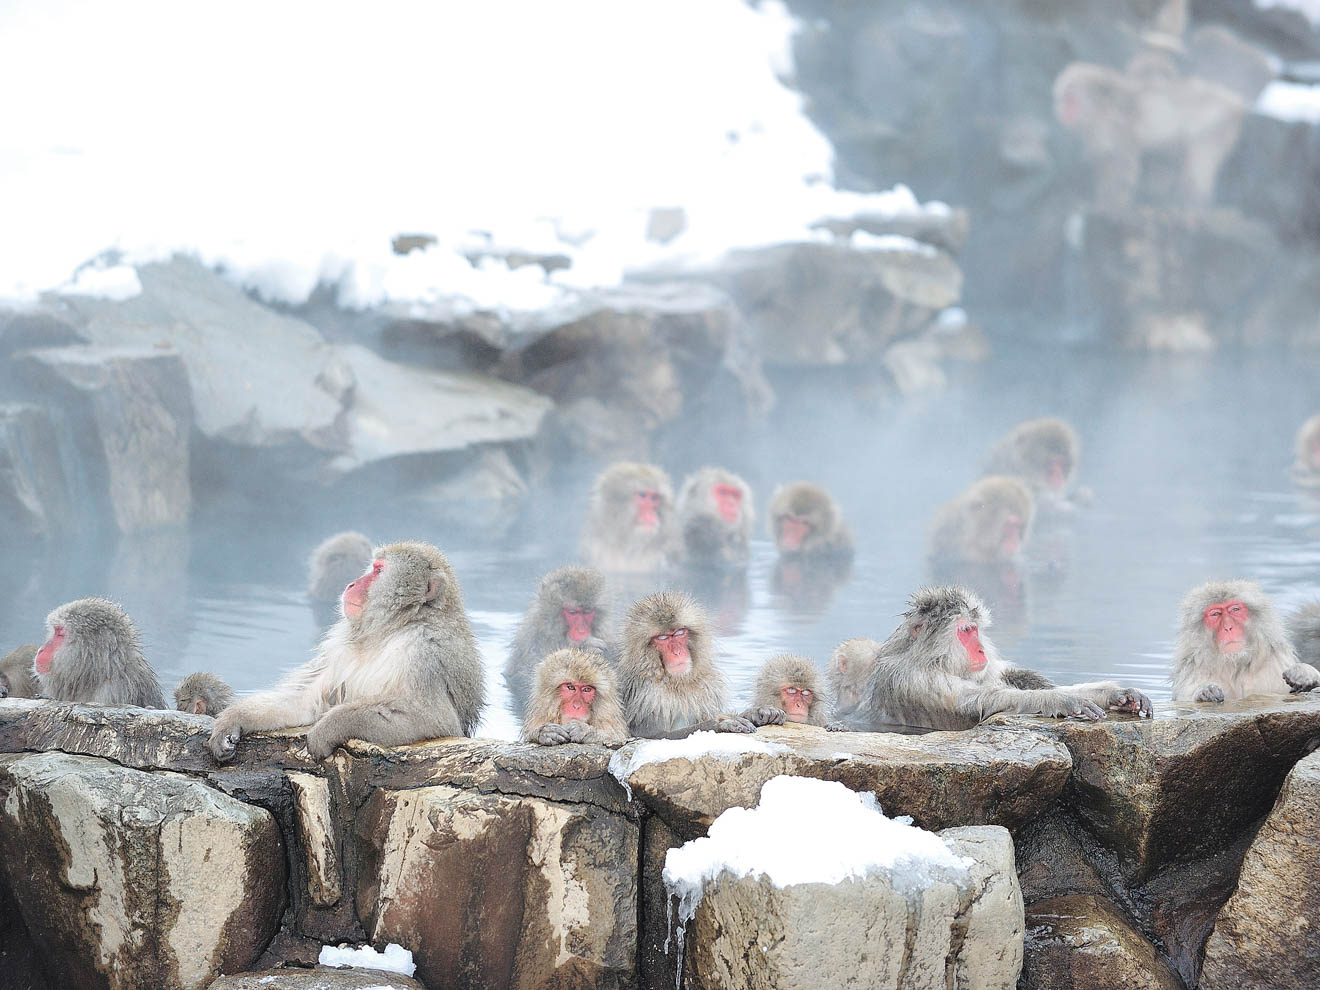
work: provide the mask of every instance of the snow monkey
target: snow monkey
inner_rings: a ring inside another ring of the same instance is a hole
[[[1295,461],[1291,469],[1291,476],[1296,484],[1309,488],[1320,488],[1320,412],[1305,420],[1299,429],[1295,439]]]
[[[37,679],[31,666],[39,648],[34,644],[26,644],[15,649],[0,660],[0,698],[12,697],[31,698],[37,697],[39,690]]]
[[[175,689],[174,694],[177,710],[194,714],[208,715],[214,717],[235,701],[235,694],[228,684],[215,674],[203,672],[196,672],[185,677]]]
[[[365,535],[354,531],[343,531],[330,536],[317,546],[310,557],[308,595],[315,602],[338,603],[345,587],[365,571],[372,559],[373,544]]]
[[[1180,628],[1174,650],[1171,677],[1174,701],[1219,702],[1237,700],[1251,694],[1283,694],[1320,688],[1320,670],[1299,660],[1270,601],[1258,584],[1244,580],[1211,581],[1191,589],[1181,604]]]
[[[350,737],[390,747],[437,737],[471,735],[485,705],[484,670],[465,611],[458,581],[445,556],[436,547],[420,542],[399,542],[379,548],[366,572],[346,587],[341,598],[342,617],[327,632],[313,659],[286,677],[275,689],[243,698],[220,713],[210,740],[211,753],[221,762],[232,759],[242,733],[311,724],[306,747],[315,759],[326,757]]]
[[[1005,678],[1005,663],[984,630],[990,623],[989,611],[975,594],[960,586],[922,588],[912,597],[899,627],[880,647],[865,708],[870,723],[946,729],[969,729],[997,712],[1103,719],[1106,709],[1152,715],[1152,703],[1144,693],[1109,681],[1027,690],[1015,688]]]
[[[684,560],[693,565],[737,567],[746,566],[749,554],[749,541],[754,521],[754,512],[751,489],[739,475],[718,467],[704,467],[686,478],[679,492],[677,503],[677,516]]]
[[[830,709],[830,699],[822,688],[820,675],[814,662],[806,657],[790,654],[778,654],[764,664],[756,679],[753,696],[753,707],[783,709],[787,721],[822,726],[826,725],[826,714]]]
[[[652,738],[681,738],[697,730],[752,732],[757,725],[783,722],[784,714],[777,709],[749,711],[740,716],[724,712],[727,684],[716,665],[709,623],[701,607],[686,593],[665,590],[636,601],[626,616],[618,674],[631,735]]]
[[[881,644],[875,640],[867,638],[852,638],[839,643],[832,652],[827,672],[827,679],[834,706],[833,717],[845,717],[853,713],[866,695],[869,678],[874,667]]]
[[[597,743],[609,745],[620,744],[628,738],[628,726],[619,699],[614,675],[600,653],[567,648],[551,652],[537,666],[535,688],[524,719],[522,740],[548,746],[565,743]]]
[[[976,563],[988,563],[1015,558],[1028,536],[1034,514],[1034,500],[1028,487],[1016,478],[1001,476],[990,476],[975,482],[962,493],[937,509],[932,522],[929,541],[929,557],[938,560],[955,560]]]
[[[1061,418],[1046,417],[1021,422],[992,445],[986,459],[984,474],[1012,476],[1026,483],[1037,500],[1052,504],[1065,504],[1075,477],[1080,453],[1080,442],[1074,429]]]
[[[616,462],[603,471],[594,484],[588,515],[582,538],[581,555],[589,565],[605,571],[638,573],[659,570],[674,551],[674,498],[669,476],[656,465],[633,462]]]
[[[142,654],[138,633],[131,620],[119,605],[104,599],[92,597],[69,602],[53,610],[46,618],[48,637],[35,656],[33,664],[42,696],[61,701],[159,708],[166,707],[155,673]]]
[[[781,555],[822,556],[852,556],[853,539],[837,504],[824,489],[810,482],[798,481],[779,486],[772,495],[768,510],[770,534]]]
[[[603,653],[607,649],[603,633],[607,628],[608,607],[604,579],[599,572],[585,567],[564,566],[550,572],[541,579],[535,596],[515,634],[504,669],[504,679],[510,693],[515,715],[525,716],[537,665],[551,652],[567,648],[575,648]]]
[[[1301,663],[1320,668],[1320,599],[1300,606],[1288,617],[1287,626],[1290,641]],[[4,664],[0,664],[1,671]]]

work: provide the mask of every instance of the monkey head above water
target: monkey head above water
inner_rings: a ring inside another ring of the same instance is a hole
[[[975,594],[959,586],[923,588],[912,597],[901,624],[880,647],[872,673],[864,715],[875,726],[897,725],[941,729],[970,729],[994,714],[1011,713],[1102,719],[1106,709],[1150,716],[1154,710],[1148,697],[1140,691],[1109,681],[1024,690],[1013,686],[1005,673],[1009,670],[986,631],[990,624],[990,612]]]
[[[16,648],[0,660],[0,698],[12,697],[33,698],[38,697],[39,685],[32,664],[39,647],[34,644],[27,644]]]
[[[674,551],[673,489],[668,475],[656,465],[634,462],[618,462],[605,469],[594,484],[581,549],[584,560],[592,567],[615,572],[646,572],[661,569]]]
[[[806,657],[789,654],[778,654],[764,664],[756,679],[752,705],[762,708],[778,708],[783,710],[787,721],[822,726],[826,724],[826,713],[830,707],[830,701],[821,685],[821,678],[814,662]]]
[[[325,758],[350,737],[390,747],[432,738],[470,735],[478,724],[485,701],[484,672],[456,576],[444,555],[436,547],[420,542],[400,542],[379,548],[366,572],[346,587],[341,598],[342,617],[327,631],[315,657],[272,690],[242,698],[219,714],[209,744],[218,761],[231,760],[243,733],[311,724],[306,746],[313,758]]]
[[[1005,476],[990,476],[975,482],[958,496],[938,508],[932,521],[929,542],[929,557],[938,560],[986,563],[1016,558],[1028,538],[1035,511],[1035,502],[1029,488],[1018,479]]]
[[[1179,633],[1174,650],[1171,677],[1174,701],[1218,702],[1238,700],[1250,694],[1283,694],[1320,688],[1320,670],[1299,661],[1270,600],[1257,583],[1245,580],[1210,581],[1191,590],[1182,602]]]
[[[780,485],[772,495],[768,510],[770,534],[781,555],[852,557],[853,538],[834,499],[821,487],[810,482],[800,481]]]
[[[46,616],[48,638],[35,655],[33,666],[43,696],[61,701],[133,706],[164,709],[166,705],[154,672],[142,654],[137,631],[130,618],[117,604],[101,598],[85,598],[61,605]]]
[[[535,687],[523,725],[522,740],[545,745],[568,743],[599,743],[609,745],[622,743],[628,736],[628,727],[619,699],[613,673],[600,654],[576,649],[560,649],[549,654],[537,665]]]
[[[208,715],[214,717],[235,701],[235,694],[231,687],[215,674],[203,672],[197,672],[187,676],[175,689],[176,710],[195,714]]]
[[[678,495],[677,514],[685,562],[699,566],[740,566],[748,563],[749,541],[754,520],[751,489],[739,475],[718,467],[704,467],[686,478]]]
[[[1292,479],[1299,486],[1310,489],[1320,488],[1320,414],[1315,414],[1307,419],[1300,427],[1295,439],[1295,460],[1291,470]]]
[[[1062,508],[1090,502],[1090,493],[1083,489],[1072,490],[1080,455],[1080,440],[1071,425],[1059,418],[1044,417],[1020,423],[992,445],[986,459],[984,474],[1010,476],[1027,483],[1039,505]]]

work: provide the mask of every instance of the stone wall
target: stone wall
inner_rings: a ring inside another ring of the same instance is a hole
[[[781,773],[818,777],[876,793],[886,815],[907,814],[932,831],[968,825],[1003,825],[1013,836],[1026,916],[1022,988],[1315,986],[1320,965],[1308,934],[1320,888],[1311,881],[1320,780],[1320,699],[1303,696],[1246,704],[1168,708],[1148,722],[1116,716],[1096,725],[1012,717],[967,732],[918,735],[828,733],[807,725],[759,729],[770,751],[642,763],[620,784],[608,767],[627,766],[632,750],[449,739],[390,750],[356,742],[320,764],[309,757],[297,732],[245,737],[235,763],[218,768],[204,746],[211,720],[199,716],[20,700],[0,700],[0,960],[10,985],[25,987],[206,987],[221,974],[314,963],[321,944],[398,942],[412,951],[425,987],[673,987],[675,958],[660,870],[666,849],[698,835],[727,807],[755,805],[763,782]]]

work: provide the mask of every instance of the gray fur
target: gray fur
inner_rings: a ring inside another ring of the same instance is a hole
[[[1080,455],[1080,441],[1073,427],[1061,418],[1043,417],[1021,422],[992,445],[986,459],[984,475],[1010,475],[1026,483],[1037,498],[1064,499],[1075,477]],[[1050,464],[1055,457],[1063,460],[1064,482],[1059,489],[1050,484]]]
[[[1210,581],[1191,589],[1180,605],[1180,626],[1172,661],[1171,679],[1174,701],[1234,701],[1252,694],[1283,694],[1320,686],[1320,669],[1301,663],[1270,600],[1257,583],[1245,580]],[[1249,618],[1244,624],[1244,647],[1236,653],[1222,653],[1212,631],[1205,627],[1202,614],[1211,603],[1240,599],[1249,609]]]
[[[242,733],[311,724],[306,746],[315,759],[327,756],[346,739],[355,738],[390,747],[432,738],[472,735],[485,705],[484,669],[465,611],[457,578],[444,555],[435,547],[418,541],[381,546],[374,555],[385,567],[369,587],[362,613],[344,616],[328,630],[315,657],[272,690],[241,699],[219,715],[209,744],[217,760],[229,760]]]
[[[755,515],[751,489],[745,480],[732,472],[719,467],[703,467],[686,478],[679,492],[676,511],[684,561],[699,566],[726,567],[746,566],[749,556],[749,542]],[[742,494],[738,519],[730,524],[720,514],[712,490],[714,486],[723,484],[738,488]]]
[[[854,547],[852,535],[835,500],[822,487],[809,482],[799,481],[780,485],[772,494],[767,513],[770,535],[782,555],[809,557],[814,556],[852,556]],[[797,550],[786,548],[781,541],[781,522],[788,514],[806,518],[811,527]]]
[[[650,572],[663,568],[675,552],[674,498],[672,484],[667,474],[658,466],[637,462],[616,462],[603,471],[594,484],[581,547],[583,559],[591,566],[607,572],[634,573]],[[638,529],[633,495],[640,490],[655,490],[659,497],[657,528],[652,530]]]
[[[838,644],[832,653],[827,672],[829,692],[834,705],[832,716],[838,718],[845,717],[853,713],[867,696],[870,675],[874,667],[881,644],[870,638],[852,638]]]
[[[142,654],[138,633],[131,620],[118,604],[100,598],[86,598],[64,604],[51,612],[46,619],[48,634],[53,636],[56,627],[64,627],[65,641],[53,654],[49,674],[36,673],[42,695],[60,701],[134,706],[163,709],[166,705],[154,672]]]
[[[235,694],[232,688],[222,679],[215,674],[204,672],[196,672],[185,677],[175,689],[174,694],[177,710],[197,714],[202,714],[214,717],[234,702]]]
[[[618,745],[628,738],[628,727],[621,704],[613,672],[599,653],[570,648],[553,651],[537,665],[535,691],[523,723],[522,740],[545,745],[555,745],[570,742]],[[561,707],[557,687],[566,681],[578,681],[596,686],[596,696],[591,706],[589,722],[574,720],[561,725]]]
[[[1288,634],[1299,661],[1320,669],[1320,599],[1301,606],[1290,615],[1287,622]]]
[[[0,698],[10,697],[31,698],[37,697],[40,687],[31,665],[39,647],[34,644],[25,644],[14,649],[0,661]]]
[[[984,563],[1016,558],[1018,550],[1010,552],[1002,546],[1005,527],[1011,516],[1016,516],[1020,524],[1020,543],[1026,545],[1035,513],[1035,501],[1028,486],[1018,479],[1006,476],[990,476],[979,480],[937,509],[932,520],[928,545],[929,556],[936,561],[961,561]]]
[[[1290,472],[1294,482],[1307,489],[1320,488],[1320,461],[1313,449],[1320,434],[1320,412],[1308,418],[1300,427],[1295,438],[1295,460]]]
[[[763,665],[756,679],[753,694],[753,708],[765,707],[782,709],[783,699],[781,693],[783,687],[791,685],[812,691],[813,695],[808,707],[806,723],[819,726],[826,725],[826,712],[831,710],[831,701],[827,690],[822,686],[820,674],[814,661],[807,657],[787,653],[774,656]]]
[[[372,560],[373,544],[364,534],[354,531],[344,531],[328,537],[314,550],[310,558],[308,595],[314,602],[337,603],[348,584],[365,573]]]
[[[542,577],[535,596],[514,636],[503,672],[506,686],[509,690],[514,714],[520,719],[525,716],[537,665],[549,654],[560,649],[580,649],[606,653],[609,626],[608,605],[604,578],[597,570],[570,565],[553,570]],[[581,643],[573,643],[567,636],[568,627],[562,613],[562,608],[575,606],[596,611],[592,629],[593,635]]]
[[[914,595],[899,627],[880,647],[870,683],[866,715],[876,725],[903,725],[940,729],[969,729],[995,714],[1004,712],[1097,719],[1104,717],[1104,708],[1116,708],[1150,714],[1150,699],[1140,692],[1108,681],[1053,688],[1022,690],[1011,686],[1004,677],[1005,664],[986,632],[992,620],[989,611],[974,593],[957,586],[923,588]],[[957,638],[957,627],[964,621],[977,626],[987,662],[979,672],[970,670],[966,651]]]

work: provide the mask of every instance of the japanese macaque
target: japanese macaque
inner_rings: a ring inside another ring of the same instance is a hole
[[[777,709],[753,710],[738,716],[724,711],[727,683],[715,663],[709,623],[702,608],[686,593],[664,590],[635,602],[626,616],[618,673],[625,712],[632,735],[650,738],[681,738],[695,731],[752,732],[757,725],[783,722],[784,713]]]
[[[604,632],[607,628],[608,607],[604,579],[600,573],[590,568],[566,566],[550,572],[541,579],[535,597],[515,634],[504,669],[504,678],[511,697],[514,713],[520,717],[526,714],[537,665],[549,654],[557,650],[572,648],[603,653],[606,649]]]
[[[1295,440],[1295,460],[1290,473],[1295,483],[1308,488],[1320,488],[1320,412],[1307,419],[1300,427]]]
[[[0,660],[0,698],[13,697],[36,698],[40,689],[32,666],[38,647],[34,644],[28,644],[16,648]]]
[[[176,710],[186,712],[214,717],[235,701],[234,690],[217,675],[204,672],[196,672],[185,677],[176,688],[174,692]]]
[[[980,564],[1012,559],[1018,554],[1029,535],[1035,509],[1034,499],[1029,488],[1022,481],[1006,476],[989,476],[974,483],[962,493],[937,509],[932,523],[928,554],[935,560],[964,561]]]
[[[346,586],[366,570],[372,559],[373,544],[365,535],[354,531],[345,531],[330,536],[317,546],[310,557],[308,595],[315,602],[338,603]]]
[[[567,743],[596,743],[611,745],[622,743],[628,736],[628,727],[619,698],[613,673],[599,653],[570,648],[557,650],[546,656],[536,667],[534,692],[523,723],[522,740],[548,746]]]
[[[1106,709],[1151,716],[1153,710],[1149,697],[1132,687],[1121,687],[1114,681],[1024,690],[1012,686],[1005,677],[1005,663],[985,631],[992,620],[988,610],[975,594],[957,585],[921,589],[913,597],[900,625],[880,648],[870,683],[865,715],[873,725],[900,725],[938,729],[966,729],[999,712],[1093,719],[1104,718]]]
[[[785,714],[786,721],[822,726],[826,725],[826,713],[829,709],[829,698],[822,689],[820,676],[814,662],[806,657],[790,654],[779,654],[767,661],[759,672],[754,686],[753,706],[767,709],[780,708]]]
[[[826,675],[834,706],[833,717],[844,717],[852,714],[867,695],[868,682],[882,644],[875,640],[867,638],[852,638],[839,643],[832,652]]]
[[[1167,53],[1152,51],[1137,54],[1124,71],[1086,62],[1069,63],[1056,78],[1053,89],[1055,118],[1081,138],[1086,158],[1094,171],[1096,200],[1107,207],[1130,205],[1142,177],[1143,155],[1149,152],[1181,158],[1177,188],[1168,191],[1195,206],[1210,203],[1220,167],[1239,136],[1248,104],[1237,93],[1208,79],[1182,75]]]
[[[1270,600],[1257,583],[1244,580],[1211,581],[1192,589],[1182,601],[1179,633],[1174,649],[1171,679],[1174,701],[1219,702],[1237,700],[1252,694],[1283,694],[1320,688],[1320,669],[1299,661]]]
[[[810,482],[793,482],[779,486],[772,495],[768,511],[770,533],[781,555],[852,557],[853,539],[836,502],[824,489]]]
[[[632,573],[653,571],[662,568],[675,550],[674,537],[673,489],[668,475],[656,465],[633,462],[618,462],[610,466],[596,479],[582,541],[581,553],[589,565],[605,571]]]
[[[232,759],[243,733],[308,725],[307,750],[318,760],[352,737],[387,747],[433,738],[470,735],[479,722],[485,703],[484,669],[464,608],[459,582],[445,556],[436,547],[420,542],[400,542],[378,548],[368,569],[344,589],[341,599],[342,618],[328,630],[314,658],[285,678],[277,688],[241,699],[221,712],[209,742],[213,754],[221,763]]]
[[[1287,624],[1289,638],[1300,662],[1320,669],[1320,599],[1300,606],[1288,617]]]
[[[129,617],[117,604],[101,598],[86,598],[64,604],[52,611],[46,618],[48,637],[35,656],[33,663],[41,696],[61,701],[164,709],[166,705],[154,672],[142,654],[138,633]]]
[[[1045,417],[1020,423],[991,446],[985,465],[985,474],[1010,476],[1025,482],[1030,488],[1039,505],[1062,505],[1089,502],[1089,492],[1083,489],[1071,494],[1079,458],[1080,442],[1074,429],[1062,419]]]
[[[705,467],[686,478],[679,492],[676,509],[684,560],[693,565],[719,567],[739,567],[748,563],[749,541],[754,520],[751,488],[740,476],[719,467]]]

